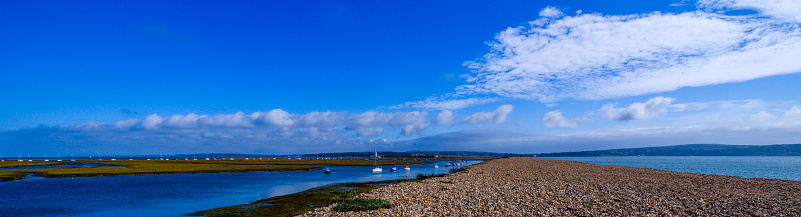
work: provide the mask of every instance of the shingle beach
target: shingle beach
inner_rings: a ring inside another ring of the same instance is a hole
[[[361,194],[360,198],[379,198],[392,202],[392,208],[354,212],[337,212],[329,210],[335,205],[318,208],[304,216],[801,216],[801,182],[783,180],[743,178],[728,176],[694,174],[651,169],[601,165],[570,161],[563,161],[534,158],[502,158],[471,166],[464,171],[418,182],[408,182],[386,186]]]

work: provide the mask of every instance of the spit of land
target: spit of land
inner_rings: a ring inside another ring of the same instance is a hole
[[[356,198],[382,199],[390,202],[392,206],[375,210],[340,212],[332,210],[336,203],[326,207],[321,207],[304,215],[309,216],[801,216],[801,182],[785,180],[750,178],[677,172],[652,169],[590,164],[581,162],[552,160],[533,158],[502,158],[467,167],[460,171],[441,177],[426,179],[419,182],[405,182],[386,186],[362,193]]]

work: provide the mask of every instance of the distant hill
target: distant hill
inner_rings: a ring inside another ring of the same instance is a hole
[[[686,145],[667,146],[655,147],[635,148],[592,151],[572,152],[545,153],[535,155],[539,157],[598,156],[801,156],[801,144],[762,145],[732,145],[710,144],[688,144]]]

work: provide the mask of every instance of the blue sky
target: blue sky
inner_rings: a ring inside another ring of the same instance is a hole
[[[80,1],[0,1],[0,74],[0,153],[60,154],[229,152],[274,154],[369,150],[373,145],[389,151],[428,150],[466,150],[529,153],[702,143],[751,144],[798,143],[801,139],[801,60],[801,2],[785,0],[620,1],[561,1],[447,2],[253,1]]]

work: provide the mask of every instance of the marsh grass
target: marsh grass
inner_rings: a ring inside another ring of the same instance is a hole
[[[337,203],[338,204],[331,209],[339,212],[354,211],[372,210],[381,208],[390,207],[391,205],[388,201],[380,199],[357,198],[355,199],[350,199],[342,201]]]
[[[62,164],[69,163],[64,161],[60,162],[56,161],[45,162],[41,160],[37,159],[37,161],[30,162],[26,161],[24,161],[20,162],[15,159],[12,160],[6,159],[6,162],[4,162],[0,163],[0,168],[20,167],[37,166],[49,166]]]
[[[26,173],[31,173],[37,176],[52,178],[57,177],[82,177],[105,176],[138,175],[173,174],[208,173],[239,172],[274,171],[300,171],[320,169],[319,167],[301,166],[279,166],[257,165],[204,164],[187,164],[193,161],[143,161],[139,160],[131,161],[87,161],[77,162],[77,164],[97,164],[101,166],[95,167],[59,168],[4,170],[0,171],[0,180],[7,181],[19,179]]]
[[[418,180],[423,180],[436,177],[443,177],[448,174],[434,174],[428,175],[418,174],[417,177]]]
[[[11,181],[15,180],[20,179],[24,176],[22,172],[11,170],[0,170],[0,181]]]

